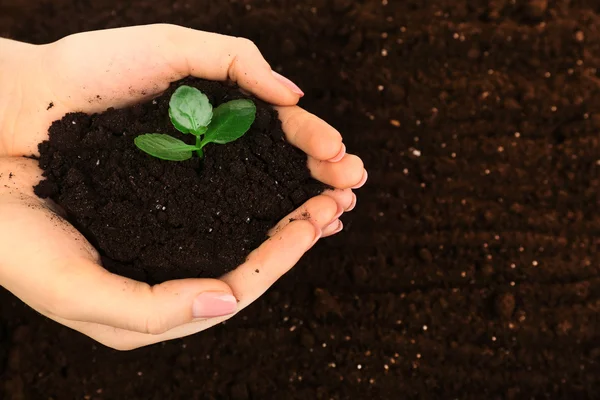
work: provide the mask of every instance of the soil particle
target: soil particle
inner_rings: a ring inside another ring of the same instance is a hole
[[[548,8],[548,0],[527,0],[525,7],[525,11],[528,17],[535,20],[542,20]]]
[[[313,311],[316,316],[322,318],[326,317],[329,314],[334,314],[340,317],[342,314],[340,306],[337,300],[325,289],[318,288],[314,290],[315,299]]]
[[[515,309],[516,301],[514,295],[510,293],[505,293],[497,296],[495,300],[495,308],[496,312],[501,318],[506,320],[510,319]]]
[[[419,256],[423,262],[430,264],[433,260],[433,257],[430,251],[426,248],[423,248],[419,250]]]

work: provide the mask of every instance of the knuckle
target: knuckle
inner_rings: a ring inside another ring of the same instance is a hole
[[[289,133],[293,134],[294,138],[301,132],[305,131],[306,133],[310,131],[301,129],[306,122],[305,114],[300,110],[289,110],[283,118],[282,122],[285,130]]]
[[[55,316],[59,316],[67,319],[71,319],[75,313],[73,306],[76,302],[70,301],[69,289],[61,286],[53,285],[55,286],[48,287],[44,296],[42,306],[46,311],[48,313]]]
[[[160,315],[152,315],[147,317],[146,318],[144,328],[144,333],[152,335],[159,335],[166,332],[169,328],[169,327],[165,319]]]
[[[249,51],[259,51],[257,46],[252,40],[242,37],[236,37],[236,42],[238,46],[242,49]]]
[[[152,286],[142,283],[138,283],[133,289],[140,298],[142,304],[144,304],[144,310],[140,314],[141,318],[135,321],[135,328],[133,329],[143,333],[153,335],[158,335],[163,333],[170,329],[167,318],[163,313],[156,311],[155,307],[160,296],[160,292],[164,285],[165,284]]]

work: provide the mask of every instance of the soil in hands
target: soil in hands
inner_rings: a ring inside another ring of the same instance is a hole
[[[184,162],[163,161],[145,154],[134,145],[134,137],[146,133],[162,133],[171,135],[193,144],[194,136],[181,134],[173,127],[168,116],[169,100],[175,89],[183,83],[198,88],[208,96],[214,107],[231,100],[247,97],[236,88],[219,83],[190,78],[173,84],[162,96],[150,102],[123,109],[110,109],[103,113],[90,116],[82,113],[70,113],[52,124],[48,140],[40,144],[40,164],[46,179],[35,188],[36,194],[52,199],[65,209],[69,219],[101,253],[104,266],[111,271],[128,277],[153,283],[172,279],[194,277],[216,277],[238,266],[250,252],[267,239],[267,232],[282,218],[311,197],[321,193],[326,186],[310,178],[306,155],[286,141],[278,115],[272,107],[256,99],[257,115],[254,124],[244,137],[228,145],[207,145],[203,160],[196,157]]]

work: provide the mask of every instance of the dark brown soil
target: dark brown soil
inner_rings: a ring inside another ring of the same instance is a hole
[[[214,107],[231,100],[245,97],[238,89],[219,83],[195,79],[187,79],[173,84],[163,95],[150,102],[125,109],[113,110],[91,116],[81,113],[67,114],[63,119],[52,124],[48,141],[40,144],[40,164],[46,178],[34,189],[39,196],[51,198],[66,211],[69,219],[101,253],[104,266],[112,272],[151,283],[174,279],[198,277],[218,277],[240,265],[248,254],[267,238],[267,232],[281,219],[309,198],[323,191],[324,186],[310,177],[306,155],[286,142],[276,110],[261,101],[253,99],[257,107],[256,119],[250,129],[241,139],[226,145],[207,145],[203,161],[196,157],[184,162],[165,161],[146,155],[134,145],[133,139],[143,133],[164,133],[193,144],[194,136],[181,134],[171,124],[168,113],[170,97],[177,87],[183,84],[196,87],[206,94]]]
[[[324,241],[258,302],[227,323],[196,336],[128,353],[116,353],[35,314],[8,294],[0,296],[0,346],[8,356],[1,379],[6,399],[86,398],[95,399],[430,399],[596,399],[600,397],[600,88],[600,8],[595,0],[504,1],[464,0],[392,0],[384,1],[317,0],[294,2],[286,0],[218,1],[4,0],[0,9],[0,30],[15,37],[42,43],[76,31],[162,21],[253,38],[276,68],[295,81],[307,94],[301,104],[341,129],[349,150],[361,154],[369,170],[370,182],[359,194],[358,209],[344,217],[345,234]]]

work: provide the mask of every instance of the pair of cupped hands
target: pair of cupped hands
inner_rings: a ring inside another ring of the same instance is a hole
[[[339,216],[355,207],[356,195],[351,191],[365,184],[367,173],[359,157],[347,153],[340,133],[322,120],[295,105],[304,94],[293,82],[273,71],[256,46],[250,40],[161,24],[91,32],[69,36],[51,44],[36,46],[0,38],[0,284],[41,314],[115,349],[127,350],[196,333],[228,319],[253,302],[284,274],[321,238],[338,233],[343,228]],[[245,263],[218,279],[181,279],[153,286],[113,274],[102,268],[98,253],[77,230],[60,217],[57,205],[34,195],[33,188],[43,177],[36,161],[26,156],[39,155],[37,145],[47,138],[49,125],[69,112],[101,112],[110,107],[123,107],[159,96],[173,81],[192,76],[211,80],[236,82],[241,88],[274,105],[278,111],[288,141],[308,154],[308,165],[313,177],[335,188],[311,199],[271,230],[269,239],[249,255]]]

